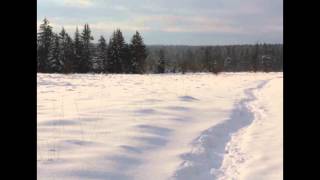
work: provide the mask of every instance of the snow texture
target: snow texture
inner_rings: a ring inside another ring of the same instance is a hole
[[[282,73],[223,73],[217,76],[212,74],[200,73],[190,74],[130,75],[94,75],[74,74],[70,75],[50,74],[37,74],[38,91],[37,106],[37,175],[39,180],[52,180],[56,179],[77,180],[89,179],[94,180],[167,180],[252,179],[282,179]]]

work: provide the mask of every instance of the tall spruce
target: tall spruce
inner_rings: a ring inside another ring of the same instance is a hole
[[[121,54],[123,55],[121,55],[122,63],[122,72],[125,73],[138,73],[134,71],[134,68],[132,62],[132,55],[131,53],[129,44],[125,43]]]
[[[83,49],[82,47],[81,36],[79,32],[78,27],[76,27],[76,30],[74,36],[74,72],[80,72],[81,65],[80,65],[82,58],[82,49]]]
[[[59,35],[55,34],[53,34],[53,37],[52,44],[51,44],[49,52],[47,65],[46,72],[53,73],[57,73],[61,72],[63,68],[63,64],[61,60],[61,53],[60,40]]]
[[[95,71],[98,72],[106,72],[107,66],[107,46],[105,38],[102,36],[100,36],[99,43],[97,47],[97,56],[95,64],[96,66]]]
[[[66,61],[67,61],[65,53],[66,51],[66,38],[67,34],[64,28],[62,26],[62,29],[60,33],[59,32],[60,46],[60,61],[61,61],[63,66],[65,66]],[[66,68],[63,68],[63,72],[65,69]]]
[[[131,39],[130,50],[131,56],[132,72],[135,73],[144,73],[145,71],[144,66],[145,68],[145,60],[147,56],[146,49],[146,47],[141,36],[137,30],[136,32]]]
[[[37,73],[39,70],[40,63],[39,50],[39,40],[37,36]]]
[[[76,64],[74,50],[74,44],[72,39],[67,33],[65,37],[65,41],[64,48],[65,48],[64,53],[64,60],[65,58],[64,65],[64,73],[71,73],[76,72]]]
[[[125,49],[125,42],[121,31],[119,30],[121,29],[116,29],[118,30],[114,31],[112,36],[110,39],[108,48],[107,52],[108,56],[107,65],[106,63],[107,70],[108,72],[113,73],[122,73],[123,71],[122,66],[123,68],[123,60],[126,54]]]
[[[81,57],[80,61],[79,70],[80,73],[87,73],[92,70],[92,47],[91,40],[93,40],[93,38],[91,35],[91,31],[88,24],[85,24],[84,27],[83,31],[81,35],[82,49]]]
[[[52,28],[49,24],[49,21],[45,18],[40,26],[39,33],[38,31],[37,38],[38,44],[37,53],[38,59],[37,57],[38,63],[38,72],[46,72],[48,69],[48,59],[50,51],[50,46],[52,45],[53,35]]]

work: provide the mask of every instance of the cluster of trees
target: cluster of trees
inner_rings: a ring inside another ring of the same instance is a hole
[[[112,35],[108,44],[103,36],[99,37],[98,44],[92,44],[93,37],[91,35],[91,31],[88,24],[85,24],[82,33],[80,33],[77,27],[73,40],[63,27],[60,33],[54,33],[47,19],[44,19],[40,27],[37,37],[37,71],[44,73],[145,73],[145,60],[147,56],[146,47],[140,34],[137,31],[132,38],[130,44],[126,43],[120,29],[115,30]]]
[[[146,66],[147,72],[161,72],[161,71],[174,73],[177,72],[209,72],[218,73],[222,71],[230,72],[253,71],[253,72],[262,71],[266,72],[273,71],[283,71],[283,44],[256,44],[254,45],[236,45],[214,46],[147,46],[148,55],[146,61]],[[163,68],[159,69],[159,63]]]
[[[140,34],[137,31],[133,36],[129,44],[126,43],[121,31],[118,29],[113,32],[108,44],[103,36],[99,38],[98,43],[92,43],[93,38],[88,24],[85,24],[81,34],[77,28],[72,39],[63,27],[59,34],[53,32],[48,20],[44,19],[40,27],[37,38],[37,71],[44,73],[163,73],[170,72],[174,73],[179,72],[209,72],[218,73],[224,71],[234,72],[243,71],[263,71],[267,72],[272,71],[282,71],[283,65],[283,48],[282,44],[265,44],[245,45],[211,46],[150,46],[146,47]]]

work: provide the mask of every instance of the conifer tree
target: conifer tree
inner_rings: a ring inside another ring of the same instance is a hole
[[[121,57],[122,61],[122,72],[125,73],[137,73],[133,70],[135,70],[133,66],[132,59],[132,52],[130,50],[130,46],[126,43],[125,42],[121,55],[122,53]]]
[[[66,50],[66,38],[67,34],[64,28],[62,26],[62,29],[60,33],[59,32],[60,46],[60,51],[59,55],[60,53],[60,58],[59,58],[63,65],[64,66],[67,59],[66,58],[65,52]],[[64,67],[63,70],[65,69]]]
[[[106,68],[107,62],[107,46],[105,38],[102,36],[100,36],[99,43],[97,47],[97,56],[96,61],[95,63],[97,67],[96,71],[99,72],[106,72],[107,66]]]
[[[157,68],[157,72],[160,73],[164,73],[165,71],[165,54],[163,49],[160,49],[159,54],[159,59]]]
[[[52,28],[49,24],[49,22],[46,18],[43,20],[43,24],[40,25],[40,29],[38,34],[37,35],[38,47],[37,51],[38,61],[38,72],[46,72],[48,69],[48,60],[50,49],[50,47],[52,44],[53,35]]]
[[[91,35],[91,31],[88,24],[85,24],[84,27],[83,31],[81,35],[81,39],[82,49],[81,57],[80,61],[79,70],[80,73],[87,73],[92,70],[92,47],[91,40],[93,40],[93,38]]]
[[[209,72],[213,72],[214,70],[214,64],[213,59],[211,54],[212,48],[213,47],[207,46],[204,49],[204,58],[203,56],[204,60],[203,58],[204,65]]]
[[[117,29],[113,34],[111,38],[110,39],[108,48],[107,52],[108,56],[107,65],[107,71],[111,73],[121,73],[124,71],[122,70],[123,64],[123,59],[124,59],[126,55],[125,48],[125,42],[121,31],[119,30],[121,29]]]
[[[76,30],[74,36],[74,72],[80,72],[80,67],[81,69],[80,65],[82,57],[82,47],[81,36],[79,32],[78,27],[76,27]]]
[[[71,37],[70,37],[67,33],[65,37],[65,41],[64,48],[65,48],[64,53],[64,60],[65,58],[64,65],[64,73],[71,73],[76,72],[76,65],[77,65],[75,60],[74,47],[73,41]]]
[[[191,72],[195,72],[196,68],[196,66],[194,60],[194,55],[190,48],[185,52],[185,59],[188,65],[187,64],[187,69],[191,71]]]
[[[259,54],[259,44],[257,43],[254,48],[253,56],[252,56],[250,64],[251,64],[251,67],[252,71],[256,72],[258,70]]]
[[[142,38],[138,31],[136,31],[131,40],[130,48],[132,65],[132,72],[135,73],[142,73],[146,70],[144,70],[145,62],[146,56],[147,58],[146,48],[145,46]]]
[[[47,68],[46,71],[50,73],[56,73],[61,72],[63,68],[63,64],[61,60],[61,53],[60,40],[59,35],[55,34],[53,34],[53,39],[52,44],[50,47],[48,58]]]
[[[213,67],[212,71],[215,75],[216,74],[220,73],[223,69],[224,62],[222,56],[222,50],[220,46],[218,46],[214,48],[213,57],[213,65],[212,69]]]

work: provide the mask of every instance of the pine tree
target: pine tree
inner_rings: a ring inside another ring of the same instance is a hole
[[[223,61],[222,54],[222,50],[220,46],[216,46],[218,47],[215,47],[213,55],[213,61],[212,72],[215,74],[217,74],[223,71],[224,59]]]
[[[122,61],[122,72],[125,73],[138,73],[136,72],[135,72],[135,68],[133,67],[132,58],[132,54],[130,50],[130,46],[126,43],[125,42],[121,55],[122,53],[121,57]]]
[[[159,59],[157,68],[157,72],[160,73],[164,73],[165,71],[165,54],[163,49],[160,49],[159,54]]]
[[[204,55],[203,59],[204,57],[203,61],[206,68],[209,72],[213,72],[214,70],[214,61],[211,54],[212,48],[213,47],[207,46],[204,49]]]
[[[122,73],[123,71],[123,59],[124,59],[126,55],[125,46],[125,42],[121,31],[119,30],[121,29],[117,29],[113,34],[111,38],[110,39],[108,48],[107,52],[108,56],[107,65],[107,71],[111,73]]]
[[[97,56],[96,61],[95,63],[97,67],[96,72],[106,72],[107,66],[107,46],[105,38],[102,36],[100,36],[99,43],[97,47]]]
[[[115,67],[119,60],[120,59],[119,54],[117,47],[116,36],[116,32],[113,32],[113,34],[109,41],[109,45],[107,51],[107,63],[105,63],[105,67],[107,72],[111,73],[115,73],[116,72],[116,68]]]
[[[65,41],[64,48],[65,48],[64,53],[64,60],[65,58],[64,65],[64,73],[71,73],[76,72],[76,67],[77,65],[75,60],[74,47],[73,41],[71,37],[70,37],[67,33],[65,37]]]
[[[66,57],[65,53],[66,49],[66,38],[67,34],[64,28],[62,26],[62,29],[60,33],[59,32],[60,46],[60,61],[63,65],[64,67],[66,62]],[[63,71],[65,71],[65,68],[63,68]]]
[[[60,40],[59,35],[55,34],[53,34],[53,38],[52,45],[50,47],[48,58],[47,68],[47,72],[52,73],[57,72],[61,72],[63,68],[63,65],[61,59],[61,53]]]
[[[191,49],[189,47],[185,53],[185,60],[186,60],[188,65],[187,68],[189,71],[194,72],[195,72],[197,67],[196,66],[195,62],[194,61],[194,55]]]
[[[40,62],[39,49],[40,45],[39,47],[39,39],[37,36],[37,73],[39,70],[40,66]]]
[[[130,48],[132,63],[132,72],[135,73],[142,73],[146,70],[144,68],[145,66],[145,60],[147,56],[146,50],[146,46],[144,44],[143,40],[138,31],[136,31],[131,40]]]
[[[272,70],[272,66],[273,62],[271,57],[267,55],[263,55],[265,56],[262,56],[261,61],[263,62],[261,62],[263,67],[263,71],[266,72],[270,72]]]
[[[76,31],[74,35],[74,70],[72,71],[76,72],[80,72],[80,65],[82,57],[82,46],[81,37],[79,32],[78,27],[76,27]]]
[[[257,72],[258,70],[259,54],[259,44],[257,43],[254,48],[253,55],[251,59],[251,67],[252,71]]]
[[[81,35],[81,39],[82,49],[81,57],[80,61],[79,70],[80,73],[87,73],[92,70],[92,45],[90,41],[94,39],[93,38],[91,35],[91,31],[88,24],[85,24],[84,27],[83,31]]]
[[[52,28],[49,24],[49,22],[46,18],[43,20],[43,24],[40,25],[40,29],[38,35],[37,33],[38,49],[37,47],[38,65],[38,72],[46,72],[48,69],[48,60],[50,49],[50,47],[52,44],[53,35]]]
[[[103,71],[110,73],[114,73],[115,71],[115,64],[117,60],[118,62],[117,58],[116,47],[115,37],[116,39],[115,35],[115,32],[113,32],[113,34],[111,38],[110,37],[109,42],[107,50],[107,60],[104,64],[105,70]]]

